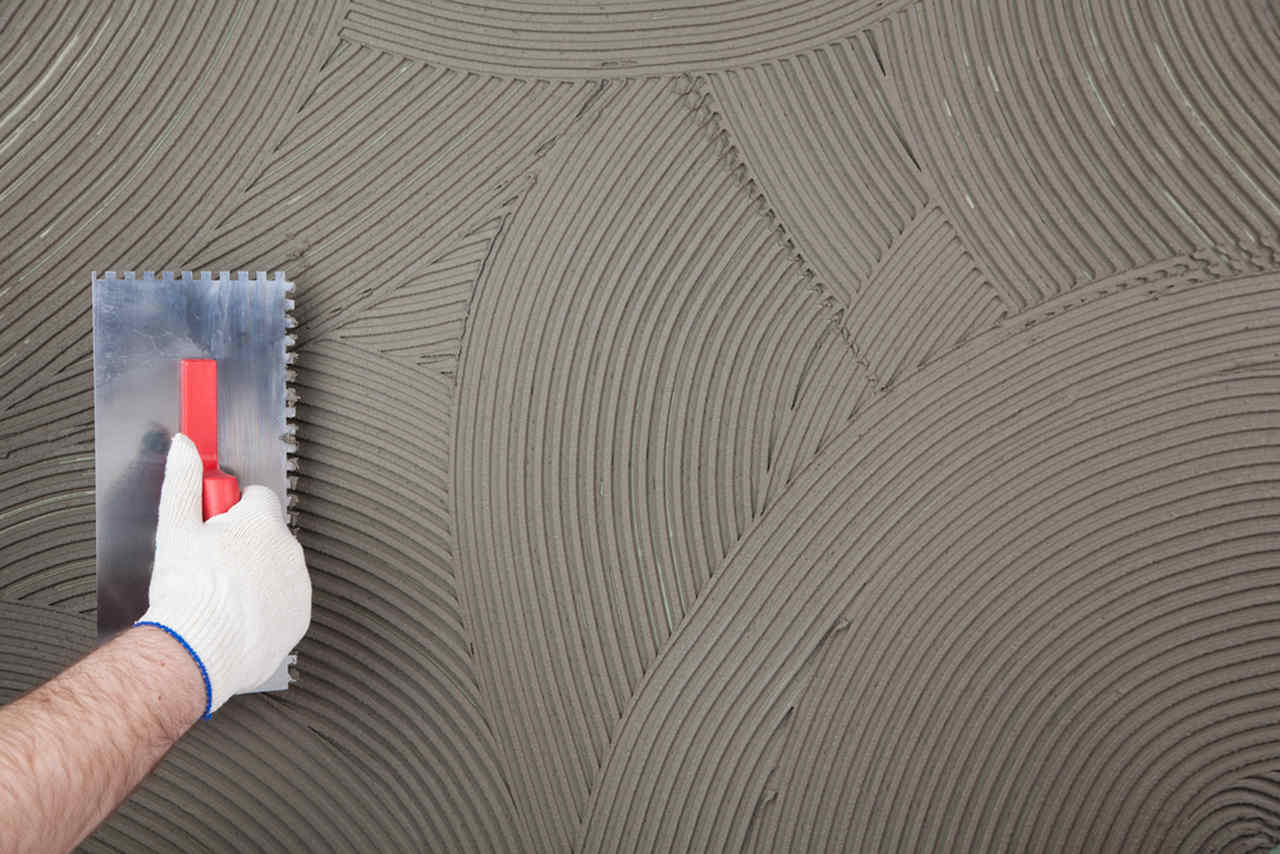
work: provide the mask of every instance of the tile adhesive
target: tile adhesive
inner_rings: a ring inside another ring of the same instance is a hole
[[[95,630],[91,270],[285,270],[296,285],[298,522],[315,586],[314,619],[288,692],[239,697],[184,740],[84,850],[801,851],[1266,851],[1280,840],[1280,21],[1268,0],[1024,3],[987,0],[545,2],[525,8],[502,2],[114,4],[45,0],[0,9],[0,700],[14,697],[91,648]]]

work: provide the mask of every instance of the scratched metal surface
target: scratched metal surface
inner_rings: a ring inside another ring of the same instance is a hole
[[[224,274],[93,274],[93,305],[98,632],[100,641],[133,623],[146,609],[159,495],[168,444],[179,423],[178,361],[183,358],[210,357],[218,360],[220,466],[240,479],[241,485],[264,484],[287,501],[289,411],[286,390],[287,322],[292,286],[282,273]],[[288,687],[288,658],[258,690],[279,690]]]

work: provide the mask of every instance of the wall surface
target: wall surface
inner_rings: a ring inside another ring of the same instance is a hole
[[[91,646],[95,605],[90,270],[285,270],[298,287],[298,523],[316,588],[312,628],[300,647],[300,682],[284,694],[240,697],[195,730],[84,848],[88,851],[1267,851],[1280,840],[1280,20],[1269,0],[602,0],[365,0],[349,3],[6,2],[0,5],[0,699],[12,698]]]

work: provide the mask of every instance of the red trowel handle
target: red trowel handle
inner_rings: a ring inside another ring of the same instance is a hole
[[[180,363],[180,431],[193,441],[203,462],[203,516],[205,520],[226,511],[240,499],[240,491],[236,478],[220,470],[218,464],[217,371],[217,362],[212,359],[183,359]]]

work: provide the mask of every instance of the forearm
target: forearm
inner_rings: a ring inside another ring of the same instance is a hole
[[[206,704],[205,684],[195,662],[176,640],[155,627],[138,627],[126,631],[44,685],[0,710],[0,852],[61,852],[70,850],[102,822],[200,716]]]

